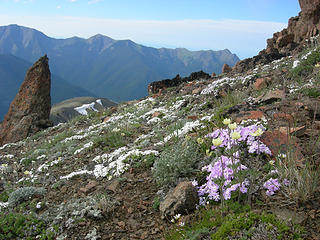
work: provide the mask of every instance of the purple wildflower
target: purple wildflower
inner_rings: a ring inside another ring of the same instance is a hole
[[[279,190],[281,185],[280,184],[278,180],[279,179],[275,179],[271,178],[269,180],[265,182],[263,186],[267,189],[266,194],[267,196],[271,196],[275,194],[275,192]]]

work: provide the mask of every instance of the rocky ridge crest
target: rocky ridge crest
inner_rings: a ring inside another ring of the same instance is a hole
[[[320,0],[299,0],[301,11],[298,16],[290,18],[288,22],[288,27],[279,32],[273,34],[273,37],[267,40],[267,46],[265,50],[260,51],[258,55],[252,58],[248,58],[243,60],[239,62],[234,66],[233,70],[237,72],[243,72],[254,68],[258,64],[266,64],[285,56],[292,55],[290,54],[299,52],[303,49],[308,46],[314,45],[318,41],[318,37],[320,30]]]

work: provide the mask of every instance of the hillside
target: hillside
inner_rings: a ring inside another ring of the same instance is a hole
[[[228,50],[214,51],[189,51],[185,49],[168,49],[164,48],[158,49],[137,44],[129,40],[114,40],[108,37],[101,35],[96,35],[88,39],[84,39],[76,37],[65,39],[57,39],[51,38],[36,30],[16,25],[0,26],[0,54],[11,54],[30,62],[33,62],[46,53],[50,60],[52,73],[61,77],[70,83],[88,90],[97,96],[101,97],[105,97],[115,101],[131,100],[143,97],[147,95],[147,87],[150,82],[167,78],[171,78],[178,74],[185,76],[193,72],[201,70],[211,73],[213,72],[220,73],[223,64],[226,63],[232,66],[240,59]]]
[[[75,98],[71,98],[53,105],[51,109],[50,115],[50,119],[53,123],[55,125],[66,122],[78,116],[83,115],[87,115],[94,111],[105,111],[109,107],[116,106],[117,104],[113,102],[108,99],[103,98],[85,97],[77,97]]]
[[[7,112],[10,104],[13,99],[17,93],[22,82],[28,69],[32,64],[26,61],[12,55],[6,55],[0,54],[0,122],[4,116]],[[54,74],[52,75],[51,98],[52,104],[54,104],[70,98],[84,96],[94,96],[94,94],[87,91],[82,88],[75,86],[69,83],[65,80],[58,76]]]
[[[0,187],[0,237],[13,236],[48,239],[248,239],[319,239],[320,221],[319,203],[320,191],[319,187],[320,91],[319,79],[320,45],[305,49],[299,54],[257,66],[246,73],[232,73],[205,80],[196,80],[163,90],[161,93],[135,101],[121,103],[113,110],[78,117],[72,121],[50,128],[20,142],[0,147],[0,170],[2,175]],[[195,205],[191,204],[194,191],[201,197],[200,206],[194,211]],[[170,193],[178,184],[179,190],[173,191],[174,197]]]

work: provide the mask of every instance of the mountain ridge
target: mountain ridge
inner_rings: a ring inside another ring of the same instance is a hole
[[[240,59],[228,50],[215,51],[211,50],[203,51],[190,51],[186,49],[178,48],[174,49],[162,48],[154,48],[141,45],[129,40],[115,40],[101,34],[97,34],[87,39],[76,37],[64,39],[57,39],[49,37],[38,30],[17,25],[0,26],[0,54],[11,54],[28,61],[33,62],[46,53],[50,60],[50,66],[52,73],[56,74],[75,85],[88,89],[96,95],[100,97],[105,97],[117,101],[130,100],[140,98],[147,95],[147,87],[149,83],[167,78],[171,78],[177,75],[186,76],[193,72],[202,70],[209,73],[213,72],[220,73],[223,63],[233,66]]]

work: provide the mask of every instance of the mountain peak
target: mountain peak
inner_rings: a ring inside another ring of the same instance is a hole
[[[106,40],[110,40],[115,41],[115,40],[107,36],[101,34],[97,34],[93,36],[87,39],[90,40],[102,40],[100,39]]]

